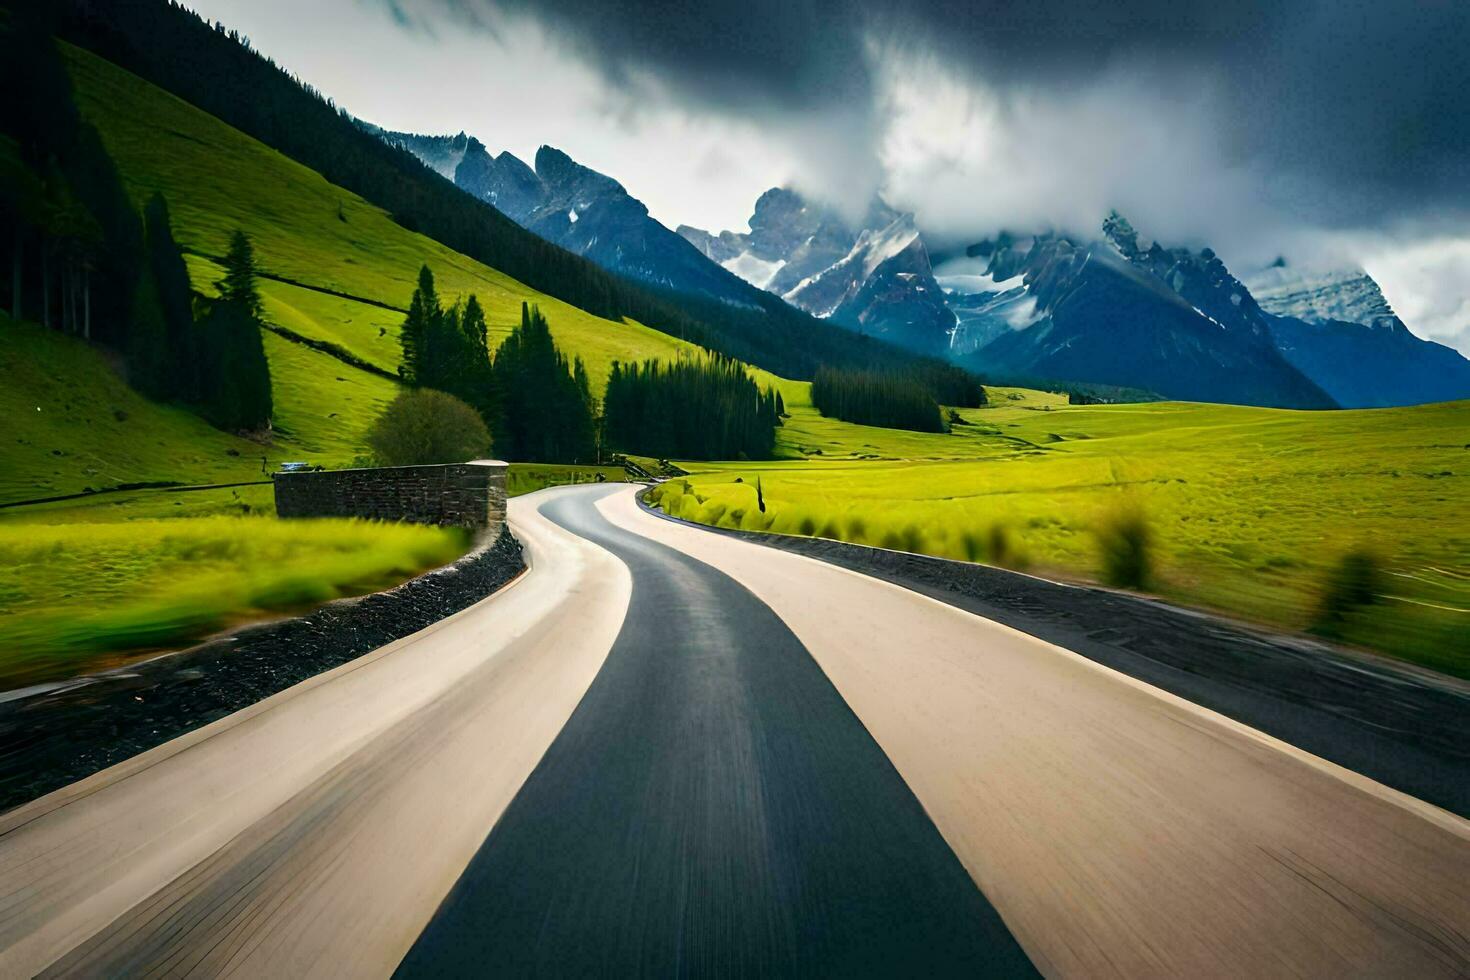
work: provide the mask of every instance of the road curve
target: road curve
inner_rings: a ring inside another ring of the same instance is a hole
[[[152,973],[268,976],[457,973],[1027,973],[1054,975],[1470,975],[1470,823],[1037,639],[916,593],[824,563],[658,519],[638,509],[630,487],[554,489],[511,502],[511,525],[526,546],[529,570],[519,581],[455,617],[0,817],[0,977]]]
[[[887,754],[1043,974],[1081,976],[1470,976],[1470,823],[1053,645],[905,589],[819,561],[660,519],[640,510],[630,492],[600,504],[608,520],[710,564],[745,585],[791,628]]]
[[[403,976],[712,976],[827,975],[1030,976],[1033,968],[885,756],[785,624],[741,585],[712,567],[608,522],[592,505],[599,491],[546,502],[542,515],[618,556],[632,573],[633,597],[622,631],[597,679],[398,972]],[[626,500],[626,489],[602,489]]]
[[[625,566],[601,549],[539,517],[532,508],[515,508],[514,530],[524,544],[529,571],[497,594],[435,625],[171,742],[0,816],[0,976],[174,974],[267,976],[384,975],[400,960],[586,691],[622,625],[632,586]]]

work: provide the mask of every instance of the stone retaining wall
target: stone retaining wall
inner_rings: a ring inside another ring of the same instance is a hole
[[[479,459],[468,463],[274,474],[274,491],[277,513],[281,518],[352,517],[494,530],[503,524],[505,515],[507,463]]]

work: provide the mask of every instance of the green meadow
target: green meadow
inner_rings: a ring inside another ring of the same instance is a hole
[[[449,303],[475,292],[485,309],[492,349],[519,320],[522,301],[540,304],[562,349],[582,357],[599,390],[612,361],[670,357],[693,346],[635,323],[608,321],[541,293],[394,222],[387,213],[187,103],[85,51],[64,48],[82,114],[97,127],[138,205],[158,191],[168,199],[177,240],[191,255],[190,270],[196,289],[210,293],[219,271],[209,259],[224,254],[228,237],[238,227],[252,238],[258,260],[269,274],[292,282],[262,282],[268,320],[301,335],[337,345],[359,358],[393,373],[398,365],[397,330],[423,264],[432,267],[442,297]]]
[[[1068,407],[1063,397],[991,389],[992,407],[960,412],[965,422],[946,436],[862,428],[815,416],[793,383],[782,388],[792,417],[780,433],[781,460],[765,463],[681,463],[692,475],[660,487],[657,501],[670,514],[721,526],[828,537],[952,558],[990,561],[1065,579],[1099,581],[1100,533],[1125,514],[1141,515],[1150,531],[1155,593],[1170,600],[1298,631],[1314,625],[1325,578],[1346,553],[1362,548],[1379,558],[1386,582],[1378,603],[1351,614],[1341,630],[1342,639],[1461,676],[1470,676],[1470,402],[1400,409],[1312,413],[1185,403]],[[767,505],[763,515],[756,506],[757,479]]]
[[[0,689],[69,676],[82,668],[94,669],[154,650],[184,645],[238,622],[299,610],[334,598],[373,591],[455,559],[465,549],[465,536],[459,530],[338,520],[280,522],[268,517],[216,517],[175,520],[146,519],[112,523],[58,524],[8,522],[0,530]]]
[[[197,291],[212,294],[227,236],[238,227],[251,236],[268,277],[261,280],[275,409],[271,436],[256,441],[219,432],[185,409],[149,402],[130,389],[105,354],[74,339],[0,317],[0,410],[15,423],[0,443],[0,504],[89,491],[86,497],[0,510],[0,651],[0,687],[194,639],[226,625],[389,583],[453,558],[466,544],[448,532],[343,522],[276,524],[269,485],[187,492],[145,488],[89,493],[142,484],[248,484],[285,459],[347,466],[364,454],[363,430],[397,391],[398,329],[420,265],[429,264],[447,301],[476,293],[487,310],[492,345],[509,333],[523,300],[540,304],[562,349],[583,358],[599,391],[611,362],[674,357],[694,347],[637,324],[600,319],[537,292],[395,223],[385,212],[180,100],[85,52],[66,48],[80,107],[100,131],[135,201],[164,193]],[[1470,677],[1470,404],[1374,411],[1307,413],[1180,403],[1071,407],[1063,396],[1023,389],[989,388],[989,407],[962,411],[947,435],[857,426],[821,417],[811,406],[808,385],[756,371],[760,383],[778,385],[788,410],[773,462],[681,463],[691,474],[655,491],[665,510],[710,524],[806,534],[1025,568],[1058,578],[1098,581],[1101,533],[1125,514],[1140,516],[1149,530],[1154,594],[1294,631],[1313,626],[1324,582],[1344,554],[1365,549],[1378,557],[1385,581],[1379,603],[1352,613],[1339,629],[1343,640]],[[622,478],[620,468],[516,464],[508,476],[512,495],[560,483]],[[757,479],[768,508],[755,506]]]

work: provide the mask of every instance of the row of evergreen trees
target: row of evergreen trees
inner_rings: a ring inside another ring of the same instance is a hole
[[[243,232],[235,231],[223,261],[225,276],[217,285],[219,298],[212,300],[195,299],[181,250],[173,236],[166,200],[156,193],[145,208],[146,256],[134,297],[125,354],[130,383],[148,397],[190,405],[217,427],[230,431],[258,430],[268,425],[272,411],[271,379],[260,332],[262,309],[257,287],[253,247]]]
[[[824,416],[860,424],[927,432],[944,432],[946,428],[939,405],[928,387],[920,379],[893,372],[851,370],[825,367],[817,371],[811,387],[812,402]]]
[[[585,366],[579,357],[569,360],[555,345],[546,319],[536,307],[522,304],[521,322],[495,352],[491,372],[493,413],[489,423],[496,454],[514,460],[588,463],[597,461],[595,407]]]
[[[438,390],[454,395],[478,411],[489,428],[496,454],[516,461],[593,462],[600,456],[599,427],[608,449],[667,458],[769,458],[784,406],[778,393],[759,390],[741,363],[722,355],[683,359],[676,363],[613,364],[603,403],[605,414],[599,421],[588,373],[580,358],[569,358],[555,345],[547,319],[537,307],[522,303],[520,322],[491,356],[483,310],[475,295],[446,308],[438,294],[431,269],[423,266],[400,335],[402,354],[400,376],[410,387]]]
[[[472,405],[488,420],[493,407],[489,399],[491,388],[487,328],[482,308],[476,296],[471,294],[466,301],[444,308],[439,297],[432,272],[423,266],[400,335],[402,355],[399,373],[405,384],[448,392]]]
[[[765,459],[773,454],[775,431],[785,410],[780,394],[772,389],[761,392],[743,365],[727,356],[715,355],[663,363],[652,360],[625,366],[613,362],[604,400],[604,443],[612,450],[664,458],[703,459]]]
[[[537,307],[522,304],[520,323],[491,357],[483,308],[474,294],[446,308],[440,300],[431,269],[423,266],[400,336],[402,355],[400,377],[411,387],[439,390],[458,397],[479,412],[491,432],[497,453],[519,461],[593,462],[597,456],[595,409],[586,369],[580,358],[568,359],[553,343],[548,323]]]
[[[81,118],[44,10],[22,3],[0,21],[0,89],[15,95],[0,101],[0,217],[10,228],[0,247],[11,271],[6,307],[14,320],[28,319],[119,351],[132,385],[152,398],[189,404],[222,429],[249,430],[268,425],[271,411],[270,380],[259,331],[260,303],[255,286],[255,264],[248,240],[238,232],[232,240],[218,300],[203,304],[198,322],[188,274],[172,231],[166,201],[154,194],[140,219],[95,128]]]

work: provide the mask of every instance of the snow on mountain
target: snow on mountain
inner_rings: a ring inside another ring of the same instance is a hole
[[[985,275],[1004,291],[948,294],[960,318],[955,356],[983,373],[1015,377],[1097,382],[1143,389],[1179,399],[1302,408],[1332,408],[1333,400],[1281,356],[1264,325],[1239,320],[1228,327],[1218,308],[1239,309],[1228,297],[1242,291],[1212,256],[1165,253],[1155,245],[1141,250],[1134,235],[1120,234],[1103,241],[1074,241],[1055,234],[1023,239],[1008,236],[970,248],[971,257],[989,256]]]
[[[1390,327],[1396,315],[1376,282],[1365,272],[1359,269],[1307,272],[1289,266],[1282,258],[1275,263],[1246,278],[1245,283],[1263,309],[1278,316],[1293,317],[1310,323],[1343,322],[1372,326]]]
[[[785,258],[772,261],[761,259],[747,250],[719,263],[725,268],[758,288],[765,289],[787,264]]]
[[[748,234],[726,231],[716,234],[683,225],[677,231],[714,261],[759,287],[812,314],[870,334],[881,336],[925,353],[944,353],[956,322],[933,275],[927,251],[911,215],[900,214],[876,199],[856,228],[834,212],[807,201],[790,189],[774,188],[757,199]]]

